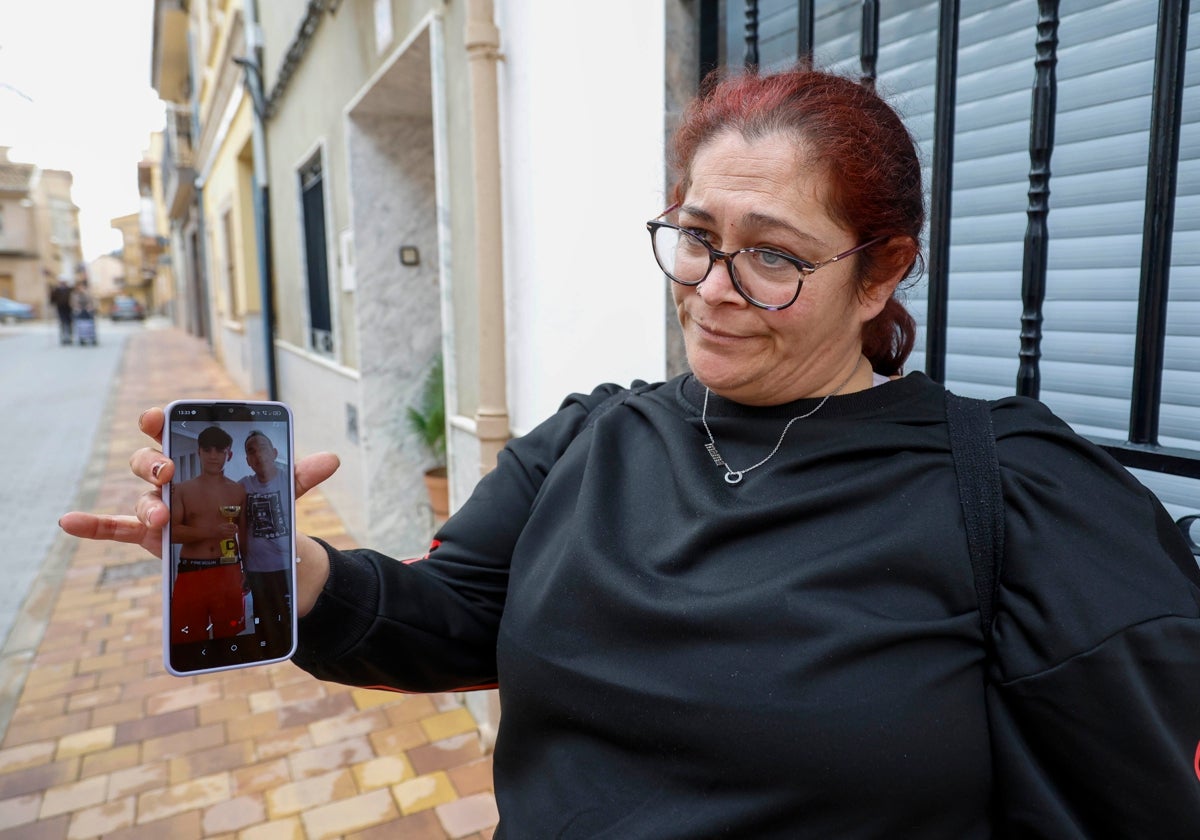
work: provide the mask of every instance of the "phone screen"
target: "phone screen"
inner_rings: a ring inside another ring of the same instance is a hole
[[[182,675],[274,662],[290,657],[295,650],[294,577],[294,479],[291,411],[278,402],[176,401],[168,407],[162,448],[175,464],[174,476],[162,494],[171,512],[169,525],[164,531],[164,660],[170,673]]]

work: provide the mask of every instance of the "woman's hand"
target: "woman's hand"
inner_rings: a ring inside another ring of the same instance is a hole
[[[161,558],[162,531],[169,518],[169,512],[161,497],[161,488],[169,484],[174,472],[174,463],[156,447],[144,447],[134,452],[130,459],[131,470],[135,475],[151,484],[152,488],[141,494],[136,501],[133,515],[105,515],[75,511],[64,514],[58,522],[67,534],[85,539],[108,540],[136,544]],[[296,606],[301,617],[311,609],[328,576],[328,558],[323,548],[310,538],[297,534],[298,565]],[[317,453],[295,462],[295,486],[297,498],[330,477],[341,464],[333,453]],[[164,426],[164,412],[157,407],[143,413],[139,419],[139,429],[160,445]]]

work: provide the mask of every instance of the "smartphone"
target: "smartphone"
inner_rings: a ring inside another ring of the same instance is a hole
[[[163,662],[171,674],[183,676],[277,662],[291,657],[296,647],[293,417],[288,405],[278,402],[179,400],[167,405],[162,450],[174,462],[174,476],[162,493],[171,515],[163,534]]]

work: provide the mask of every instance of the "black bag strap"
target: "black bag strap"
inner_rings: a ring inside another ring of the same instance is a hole
[[[981,625],[986,642],[991,645],[995,592],[1004,554],[1005,509],[994,433],[987,401],[963,397],[946,392],[946,413],[952,454],[967,534],[968,544],[978,601]]]
[[[658,383],[648,383],[641,380],[635,380],[628,389],[620,390],[606,398],[589,412],[584,424],[580,429],[580,433],[588,429],[603,415],[616,406],[622,404],[632,397],[637,396],[657,386]]]

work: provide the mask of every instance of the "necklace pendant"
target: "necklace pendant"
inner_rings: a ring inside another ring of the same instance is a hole
[[[831,397],[839,395],[854,376],[865,357],[860,355],[852,371],[835,391],[822,398],[815,407],[803,414],[793,417],[784,427],[775,446],[767,456],[760,461],[740,471],[732,470],[717,451],[713,435],[707,421],[707,409],[711,392],[706,386],[700,421],[710,441],[704,447],[716,465],[725,468],[724,480],[727,484],[734,485],[741,483],[745,473],[758,468],[772,459],[780,449],[789,430],[796,422],[810,417],[819,411]]]
[[[713,443],[705,444],[705,448],[712,459],[717,466],[725,466],[725,463]]]

